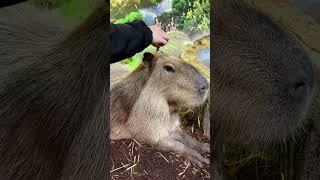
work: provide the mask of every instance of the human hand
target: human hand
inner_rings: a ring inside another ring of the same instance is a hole
[[[112,23],[116,22],[116,19],[110,19],[110,23]]]
[[[152,32],[153,37],[152,44],[153,46],[158,47],[163,46],[167,44],[169,40],[169,38],[165,31],[162,30],[159,24],[155,24],[157,25],[151,26],[149,27]]]

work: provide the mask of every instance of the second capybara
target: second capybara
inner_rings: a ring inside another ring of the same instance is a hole
[[[202,156],[201,153],[208,153],[210,149],[209,144],[201,143],[197,141],[180,128],[180,119],[178,111],[181,107],[194,107],[202,105],[206,99],[208,91],[208,81],[192,66],[174,57],[165,54],[153,55],[149,53],[145,53],[143,59],[143,64],[132,72],[118,64],[111,64],[111,89],[110,106],[111,132],[110,134],[111,140],[135,138],[138,141],[154,145],[163,150],[174,151],[182,155],[189,160],[196,163],[200,166],[204,164],[208,164],[209,160]],[[122,74],[122,79],[114,78]]]
[[[81,22],[73,23],[46,9],[35,8],[30,2],[26,2],[8,7],[0,8],[0,157],[0,180],[17,179],[49,180],[66,179],[107,179],[109,174],[108,147],[109,121],[107,107],[109,85],[108,81],[109,55],[109,44],[107,39],[109,15],[109,3],[102,1],[95,10]],[[7,5],[18,1],[1,1],[0,6]]]
[[[265,145],[284,142],[288,137],[292,136],[303,127],[306,115],[310,106],[313,97],[315,84],[312,63],[307,54],[300,45],[268,17],[254,8],[240,1],[226,0],[217,0],[213,5],[214,20],[213,27],[214,31],[213,38],[214,43],[211,45],[213,49],[213,65],[211,70],[213,74],[211,79],[212,93],[210,93],[212,102],[211,110],[218,127],[224,135],[226,141],[252,143],[260,145]]]
[[[307,53],[299,43],[278,24],[269,17],[256,8],[242,1],[234,0],[216,0],[213,4],[212,42],[211,47],[213,51],[211,69],[211,104],[210,109],[212,118],[211,125],[216,130],[214,156],[218,166],[216,174],[223,173],[221,167],[223,158],[228,158],[225,154],[228,148],[236,146],[251,151],[249,148],[266,150],[272,147],[289,143],[299,142],[299,136],[304,133],[311,133],[305,131],[306,123],[315,125],[318,120],[309,121],[309,115],[319,113],[316,100],[317,89],[316,69]],[[319,144],[313,145],[301,143],[296,146],[315,147],[319,149]],[[319,153],[313,157],[313,161],[320,157]],[[316,177],[315,173],[307,177]],[[312,118],[318,118],[317,114]],[[313,137],[317,138],[312,131]]]

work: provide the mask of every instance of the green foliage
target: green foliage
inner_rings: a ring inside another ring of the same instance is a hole
[[[136,54],[132,57],[126,59],[121,62],[127,64],[128,64],[129,67],[133,69],[137,68],[142,62],[143,56],[143,55],[145,52],[156,53],[156,48],[154,46],[150,45],[141,52]]]
[[[210,4],[209,0],[173,0],[172,3],[173,3],[173,7],[171,12],[169,16],[167,15],[162,15],[159,18],[165,27],[168,23],[171,23],[171,17],[173,17],[175,22],[175,26],[180,30],[183,30],[187,32],[197,31],[201,30],[202,31],[206,31],[209,29],[210,19]]]
[[[179,15],[180,12],[175,8],[172,8],[172,14],[177,15]]]
[[[181,10],[185,9],[187,6],[187,2],[186,4],[185,0],[181,0],[173,6],[176,7],[174,8]]]
[[[131,13],[126,16],[126,17],[122,19],[118,19],[115,23],[116,24],[122,24],[134,21],[135,20],[143,20],[143,15],[141,13],[137,12],[131,12]]]
[[[95,6],[96,8],[97,3],[103,1],[101,0],[32,0],[33,1],[31,2],[37,6],[45,8],[54,9],[55,12],[62,14],[68,18],[72,19],[73,20],[79,20],[79,21],[87,17],[93,10]]]
[[[94,9],[98,3],[100,1],[98,0],[65,0],[63,4],[56,10],[59,12],[60,12],[67,17],[72,19],[75,20],[82,20],[90,15],[90,14]]]
[[[186,14],[183,14],[184,19],[185,19],[184,23],[184,27],[189,30],[193,31],[194,30],[198,30],[205,31],[209,30],[210,20],[210,4],[209,0],[195,0],[193,3],[192,7],[189,9],[188,10]]]
[[[175,9],[175,12],[173,12],[175,15],[182,14],[182,13],[187,11],[188,9],[188,4],[189,4],[191,0],[173,0],[172,4],[174,9]]]
[[[157,0],[151,0],[149,1],[153,4],[151,5],[156,5],[157,4]]]
[[[122,63],[127,64],[130,68],[134,69],[138,67],[141,63],[141,60],[138,59],[134,57],[133,57],[126,59],[122,61]]]
[[[138,9],[148,8],[149,7],[155,6],[162,0],[110,0],[110,17],[115,19],[119,19],[124,17],[125,16],[130,12],[134,12]]]

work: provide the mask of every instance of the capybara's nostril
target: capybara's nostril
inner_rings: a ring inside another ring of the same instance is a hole
[[[200,92],[203,93],[207,90],[207,86],[205,85],[204,85],[200,87]]]
[[[310,87],[312,83],[312,79],[309,74],[304,71],[296,71],[289,74],[289,94],[295,99],[299,101],[300,100],[304,100],[308,93],[309,87]]]
[[[300,81],[296,82],[290,85],[290,89],[289,91],[291,95],[292,96],[296,99],[302,99],[307,95],[307,91],[308,87],[307,83],[303,81]]]
[[[203,78],[199,86],[199,92],[201,93],[205,93],[208,89],[208,81],[207,80]]]
[[[294,90],[297,91],[301,91],[302,88],[305,88],[306,84],[305,82],[299,82],[294,85]]]

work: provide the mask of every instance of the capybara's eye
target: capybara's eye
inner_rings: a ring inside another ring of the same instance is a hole
[[[174,68],[172,66],[168,65],[164,65],[163,68],[167,71],[173,73],[175,72]]]

